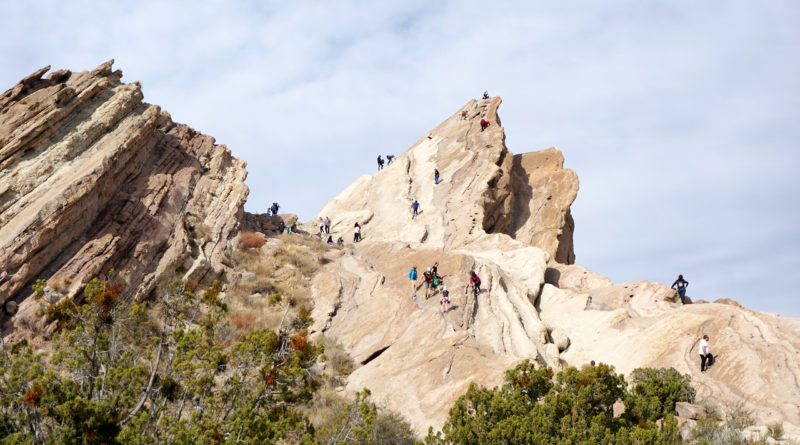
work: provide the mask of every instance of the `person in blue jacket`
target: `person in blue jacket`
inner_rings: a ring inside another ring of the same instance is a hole
[[[417,272],[417,266],[413,266],[410,271],[408,276],[411,282],[412,290],[412,297],[416,294],[417,282],[418,275]]]

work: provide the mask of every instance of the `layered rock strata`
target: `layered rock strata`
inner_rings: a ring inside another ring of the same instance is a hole
[[[219,275],[226,269],[226,251],[238,231],[247,194],[245,162],[233,157],[226,147],[182,124],[177,124],[157,106],[144,103],[140,84],[123,84],[120,71],[112,71],[112,60],[91,71],[77,73],[61,70],[42,78],[49,66],[33,73],[0,97],[0,263],[4,272],[0,281],[0,301],[20,300],[22,314],[32,281],[44,277],[60,296],[79,295],[85,281],[116,269],[118,278],[127,282],[126,293],[136,298],[147,297],[161,281],[180,278],[203,281]]]
[[[638,367],[673,367],[692,376],[700,400],[723,411],[742,403],[761,425],[782,421],[788,433],[800,434],[800,388],[800,320],[756,313],[732,304],[681,305],[673,289],[646,281],[615,285],[608,279],[576,264],[572,241],[573,222],[569,209],[579,189],[575,173],[563,168],[563,157],[555,148],[513,156],[504,145],[505,136],[497,116],[498,98],[466,103],[467,119],[460,118],[461,110],[440,124],[379,173],[361,177],[328,203],[306,227],[313,234],[318,216],[332,218],[334,238],[342,236],[353,250],[327,265],[313,280],[314,335],[326,335],[339,341],[360,365],[349,378],[347,389],[352,393],[366,386],[381,403],[406,416],[418,433],[441,427],[454,400],[474,381],[487,387],[501,383],[504,371],[522,359],[532,359],[556,368],[585,365],[592,361],[609,363],[625,374]],[[436,262],[450,292],[451,307],[443,313],[439,294],[426,298],[421,280],[413,291],[407,272],[415,264],[420,274]],[[710,335],[720,359],[713,370],[701,375],[695,343],[704,332]],[[467,275],[474,269],[483,281],[483,291],[475,297],[467,287]],[[361,223],[363,242],[351,243],[354,223]],[[420,202],[420,213],[412,219],[411,202]],[[490,126],[481,132],[479,120],[488,118]],[[440,184],[434,184],[434,169],[440,172]]]

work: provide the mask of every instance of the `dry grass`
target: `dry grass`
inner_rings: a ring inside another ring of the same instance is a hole
[[[261,328],[278,328],[286,305],[291,306],[285,322],[296,319],[302,307],[313,307],[310,297],[311,276],[321,267],[322,254],[328,249],[317,240],[298,234],[275,236],[281,243],[267,249],[252,249],[230,252],[230,258],[236,272],[251,272],[255,274],[255,279],[230,283],[226,291],[226,302],[229,308],[231,325],[238,335],[244,335],[252,329]],[[243,232],[241,237],[244,241],[247,232]],[[252,315],[253,321],[245,315]]]

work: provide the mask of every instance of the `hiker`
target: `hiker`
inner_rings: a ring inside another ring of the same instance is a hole
[[[285,228],[285,224],[282,219],[281,219],[278,224],[278,233],[281,234],[283,233]]]
[[[477,297],[480,292],[480,288],[481,282],[480,278],[477,275],[474,270],[470,272],[470,277],[469,284],[473,286],[473,290],[476,297]]]
[[[321,216],[319,219],[319,227],[320,237],[325,231],[325,223],[323,218]]]
[[[438,185],[439,181],[439,177],[440,175],[438,169],[435,169],[434,173],[434,177],[435,183],[436,184]]]
[[[449,309],[448,308],[449,303],[450,305],[449,295],[449,291],[448,291],[446,286],[443,286],[442,292],[442,296],[440,300],[440,304],[442,305],[443,309],[443,313],[447,313]]]
[[[387,161],[387,165],[392,163],[395,157],[394,155],[387,155],[386,157]]]
[[[482,133],[487,127],[488,127],[489,123],[487,120],[483,119],[481,119],[480,124]]]
[[[286,228],[286,232],[287,234],[291,234],[293,232],[293,228],[292,225],[287,225]]]
[[[334,243],[332,238],[333,237],[329,235],[327,240],[327,244],[329,245],[333,245]]]
[[[425,283],[425,287],[426,291],[425,295],[425,299],[428,299],[429,296],[431,291],[433,280],[430,266],[423,274],[424,279]]]
[[[379,156],[378,154],[377,161],[378,165],[378,169],[379,171],[383,169],[384,165],[384,161],[380,154]]]
[[[672,285],[671,288],[676,288],[677,285],[677,291],[680,297],[682,305],[686,303],[685,302],[686,288],[689,284],[683,277],[680,273],[678,277]]]
[[[331,221],[329,217],[326,217],[324,223],[325,233],[330,235]]]
[[[361,239],[361,227],[360,225],[357,221],[354,226],[354,242],[359,242]]]
[[[416,295],[417,281],[418,275],[417,270],[417,266],[415,265],[410,269],[409,274],[409,280],[411,281],[412,293],[412,297]]]
[[[483,94],[483,99],[489,99],[489,96],[488,91],[484,91]]]
[[[467,116],[467,111],[465,110],[464,109],[461,113],[461,120],[466,120]]]
[[[431,271],[434,275],[438,275],[438,262],[434,262],[436,263],[431,267]]]
[[[415,200],[412,205],[412,219],[413,219],[418,215],[419,205],[418,201],[416,200]]]
[[[340,236],[337,240],[337,245],[339,246],[343,246],[343,238]]]
[[[708,345],[709,336],[705,334],[699,343],[699,350],[698,350],[701,360],[701,373],[706,373],[707,369],[712,366],[714,362],[714,358],[710,351],[709,343]]]
[[[429,133],[427,137],[429,140],[432,140],[433,136],[432,137],[432,133]]]

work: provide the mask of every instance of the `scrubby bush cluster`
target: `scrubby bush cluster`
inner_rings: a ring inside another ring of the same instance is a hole
[[[694,395],[687,376],[682,376],[674,370],[634,370],[631,386],[627,385],[622,375],[615,373],[611,367],[601,364],[583,369],[569,368],[557,374],[554,379],[552,369],[536,369],[532,363],[524,362],[506,373],[504,386],[488,389],[472,384],[466,393],[457,400],[441,432],[430,431],[425,440],[425,444],[485,444],[492,443],[515,444],[673,444],[678,441],[678,429],[674,414],[674,406],[677,401],[693,401]],[[618,416],[614,416],[614,404],[624,400],[626,410]]]
[[[283,320],[277,329],[253,329],[236,341],[223,334],[230,323],[226,305],[219,298],[221,287],[218,282],[201,292],[193,283],[174,282],[154,301],[138,304],[124,299],[121,284],[94,279],[86,285],[81,302],[68,298],[45,309],[62,328],[53,341],[53,354],[36,351],[24,341],[0,350],[0,443],[116,444],[180,443],[338,443],[337,437],[345,438],[345,443],[413,443],[410,427],[400,419],[379,411],[364,392],[353,403],[332,395],[327,416],[316,416],[316,427],[308,414],[319,399],[319,389],[329,390],[327,379],[314,368],[325,348],[309,341],[306,330],[312,320],[306,310]],[[347,356],[334,347],[329,353],[335,373],[346,370]],[[385,437],[405,438],[398,442]]]

